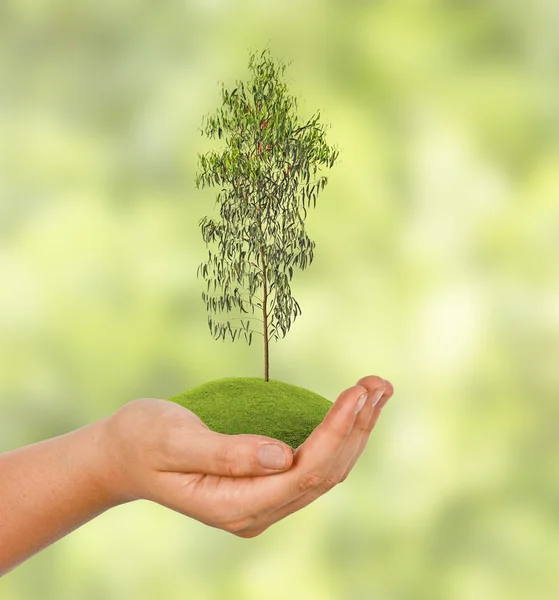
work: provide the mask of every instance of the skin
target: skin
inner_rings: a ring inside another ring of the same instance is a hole
[[[324,419],[302,445],[295,450],[280,441],[257,435],[225,435],[211,431],[194,413],[172,402],[160,399],[144,398],[129,402],[111,416],[69,433],[0,455],[0,576],[49,545],[110,508],[139,499],[153,501],[201,522],[243,538],[255,537],[283,518],[303,508],[347,478],[366,445],[383,407],[393,394],[392,384],[376,376],[366,376],[340,394]],[[286,463],[282,469],[262,468],[257,459],[259,446],[269,443],[279,444],[285,453]],[[369,396],[359,413],[355,413],[358,399],[365,392]]]

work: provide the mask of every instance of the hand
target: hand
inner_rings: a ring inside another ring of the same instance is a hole
[[[374,375],[359,379],[356,385],[342,392],[323,420],[302,445],[294,451],[286,444],[268,437],[250,434],[226,435],[212,431],[192,412],[173,402],[159,399],[144,398],[130,402],[104,421],[104,444],[111,468],[106,471],[105,488],[115,495],[114,504],[141,498],[151,500],[209,525],[245,538],[257,536],[278,521],[309,504],[346,479],[365,447],[382,409],[394,392],[392,384]],[[261,466],[258,461],[258,448],[269,443],[278,444],[285,457],[285,467],[274,469]],[[364,393],[368,393],[367,401],[359,413],[355,413],[358,398]]]

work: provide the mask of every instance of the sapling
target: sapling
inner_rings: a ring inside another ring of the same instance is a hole
[[[297,99],[289,94],[283,77],[286,65],[272,60],[268,49],[260,54],[251,53],[249,59],[250,81],[238,81],[232,89],[222,84],[221,95],[222,105],[214,114],[205,116],[201,133],[221,144],[221,148],[198,156],[197,188],[218,186],[216,202],[219,206],[220,219],[202,218],[199,223],[206,246],[214,242],[218,247],[197,270],[208,284],[202,296],[208,310],[208,326],[215,339],[230,337],[234,341],[243,336],[250,346],[254,333],[263,336],[264,378],[230,377],[206,383],[169,398],[194,412],[213,430],[226,434],[254,433],[278,439],[297,448],[322,420],[331,406],[331,402],[318,394],[297,386],[269,379],[269,340],[285,337],[295,319],[303,312],[292,295],[290,284],[295,268],[304,269],[313,262],[315,244],[306,234],[304,221],[311,206],[316,207],[317,197],[327,184],[327,177],[319,173],[321,168],[332,168],[338,156],[338,150],[328,145],[318,111],[309,120],[302,120],[297,112]],[[221,321],[215,318],[218,313],[231,312],[236,306],[240,315]]]
[[[263,336],[264,380],[269,382],[269,341],[286,335],[301,309],[291,292],[290,284],[295,268],[304,269],[313,262],[315,244],[306,233],[304,221],[311,204],[315,207],[318,195],[328,183],[328,177],[319,174],[320,168],[332,168],[338,156],[338,150],[328,145],[319,111],[304,122],[297,112],[297,99],[290,94],[283,77],[287,64],[274,61],[267,49],[260,54],[250,53],[249,62],[250,80],[238,82],[230,89],[222,82],[221,96],[222,105],[215,113],[204,117],[201,133],[209,138],[222,140],[222,148],[198,156],[197,187],[218,186],[217,199],[221,220],[202,217],[199,223],[205,243],[217,243],[218,247],[198,269],[208,286],[202,296],[208,311],[208,326],[215,339],[230,337],[233,341],[242,337],[251,345],[253,333]],[[229,311],[238,307],[239,315],[220,322],[213,315]]]

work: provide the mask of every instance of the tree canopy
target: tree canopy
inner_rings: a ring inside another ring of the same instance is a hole
[[[240,81],[231,89],[222,83],[222,105],[216,113],[205,117],[201,133],[209,138],[223,140],[225,147],[199,155],[199,170],[196,176],[196,187],[216,186],[220,188],[215,202],[219,204],[221,221],[203,217],[200,223],[204,242],[218,242],[218,253],[208,252],[208,261],[199,266],[198,271],[207,282],[207,289],[202,296],[210,313],[229,311],[236,306],[243,314],[258,307],[262,312],[263,334],[265,357],[265,379],[268,380],[268,340],[284,337],[298,315],[302,314],[300,306],[292,296],[290,286],[295,266],[303,270],[313,262],[315,244],[305,231],[305,219],[311,204],[315,209],[318,195],[328,183],[328,177],[319,173],[322,168],[332,168],[340,152],[326,142],[326,126],[320,122],[320,110],[305,122],[297,113],[298,101],[289,91],[283,76],[287,65],[272,58],[268,49],[258,54],[252,51],[249,59],[250,81]],[[239,325],[215,321],[210,314],[207,321],[215,340],[230,334],[232,341],[242,334],[250,345],[254,330],[250,326],[251,317],[242,318]],[[218,295],[210,294],[211,286]]]

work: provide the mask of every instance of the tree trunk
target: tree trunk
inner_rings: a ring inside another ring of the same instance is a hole
[[[267,285],[267,278],[266,267],[263,250],[261,248],[261,255],[263,275],[263,286],[264,290],[263,305],[263,318],[264,340],[264,351],[265,373],[264,379],[266,383],[269,381],[269,358],[268,335],[268,329],[267,298],[268,294]]]

